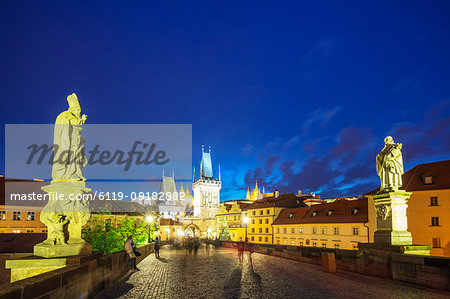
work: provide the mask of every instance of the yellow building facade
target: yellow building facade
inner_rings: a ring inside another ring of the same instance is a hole
[[[247,212],[248,221],[247,236],[249,243],[273,244],[274,238],[274,233],[272,227],[273,223],[283,209],[304,206],[303,202],[303,198],[299,197],[294,194],[285,194],[282,195],[263,198],[254,202],[245,208]]]
[[[243,209],[251,203],[247,201],[230,201],[228,202],[224,202],[220,204],[220,208],[219,212],[216,216],[217,225],[216,226],[216,235],[219,236],[225,226],[227,227],[229,232],[231,241],[239,241],[239,239],[245,240],[245,225],[244,220],[246,213]]]
[[[340,200],[330,203],[318,204],[307,207],[303,207],[283,210],[274,222],[273,226],[274,232],[274,244],[342,249],[354,250],[358,250],[358,243],[368,243],[373,242],[373,236],[376,229],[376,215],[373,200],[367,199],[347,200]]]

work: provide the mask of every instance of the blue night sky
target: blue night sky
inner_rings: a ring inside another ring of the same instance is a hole
[[[0,82],[2,105],[0,113],[3,124],[52,124],[57,114],[66,109],[66,95],[76,92],[91,124],[193,124],[193,163],[198,167],[202,144],[212,147],[213,165],[221,164],[223,185],[221,199],[226,200],[244,197],[248,185],[254,185],[256,179],[270,191],[277,187],[280,191],[295,192],[299,189],[318,193],[325,197],[359,195],[376,187],[379,182],[375,170],[375,156],[383,146],[383,139],[387,134],[402,143],[406,171],[419,163],[450,159],[450,1],[444,1],[312,1],[272,2],[250,1],[147,1],[130,5],[125,2],[97,1],[89,6],[73,1],[2,1],[0,8],[1,63]],[[4,173],[4,144],[0,144],[1,165],[0,173]],[[0,138],[4,142],[3,129]]]

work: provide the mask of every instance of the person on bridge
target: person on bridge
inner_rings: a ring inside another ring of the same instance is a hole
[[[242,240],[242,238],[240,238],[237,244],[238,256],[239,263],[242,264],[243,262],[243,257],[245,246]]]
[[[159,259],[160,258],[159,251],[161,246],[161,242],[159,238],[160,237],[156,237],[155,243],[154,245],[155,253],[155,257]]]
[[[139,270],[137,268],[136,265],[136,256],[134,252],[133,243],[133,237],[131,236],[129,236],[125,242],[124,245],[124,249],[128,256],[129,260],[129,267],[131,272],[135,272]]]

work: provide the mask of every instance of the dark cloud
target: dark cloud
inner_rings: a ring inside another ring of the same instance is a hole
[[[375,136],[370,128],[362,128],[355,126],[349,126],[340,130],[335,139],[335,144],[328,150],[318,151],[322,148],[317,145],[324,140],[321,138],[305,141],[301,147],[305,156],[303,160],[297,161],[287,154],[288,159],[284,158],[283,154],[269,156],[261,166],[246,173],[246,184],[251,185],[256,181],[271,188],[277,188],[281,191],[295,192],[299,189],[318,193],[325,197],[353,196],[361,195],[376,188],[379,182],[375,169],[375,158],[377,154],[384,146],[383,140],[385,136]],[[403,156],[405,163],[412,167],[421,162],[423,158],[432,159],[438,157],[450,158],[450,117],[450,101],[444,101],[433,107],[416,123],[397,123],[388,134],[394,137],[394,141],[403,143]],[[319,124],[323,116],[319,113],[312,113],[306,123],[308,126],[314,123]],[[335,113],[330,112],[323,120],[331,118]],[[302,166],[298,169],[294,168],[299,161]],[[337,113],[340,109],[335,109]]]

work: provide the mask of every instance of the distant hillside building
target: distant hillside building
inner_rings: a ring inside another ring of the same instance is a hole
[[[208,152],[204,152],[204,148],[202,146],[202,156],[200,166],[199,178],[195,181],[195,172],[193,178],[194,206],[194,217],[202,219],[213,219],[219,210],[220,202],[221,176],[220,178],[220,164],[218,178],[214,178],[211,156],[211,147]]]
[[[266,194],[265,189],[264,185],[263,188],[262,193],[260,190],[258,186],[258,182],[256,180],[255,186],[251,191],[250,188],[247,188],[247,191],[246,200],[250,200],[254,201],[258,199],[261,199],[265,197],[269,197],[275,195],[272,193],[267,193]]]

